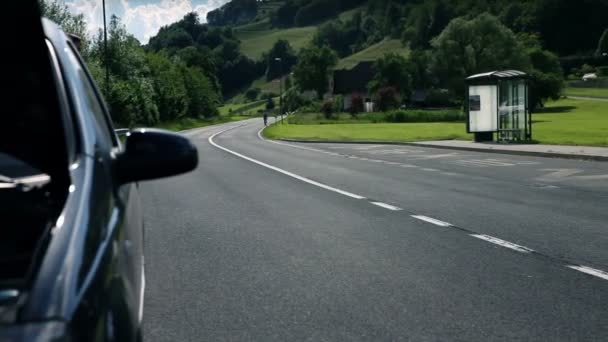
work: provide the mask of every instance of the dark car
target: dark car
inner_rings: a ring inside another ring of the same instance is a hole
[[[52,22],[40,19],[35,2],[23,4],[20,12],[23,30],[9,33],[4,37],[3,62],[2,112],[0,120],[0,325],[0,341],[140,341],[144,291],[143,222],[139,199],[137,181],[169,176],[193,170],[198,164],[198,153],[190,141],[178,134],[154,129],[127,130],[123,143],[116,134],[107,109],[73,42]]]

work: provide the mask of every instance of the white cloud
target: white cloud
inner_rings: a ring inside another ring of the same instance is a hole
[[[170,24],[179,20],[187,13],[194,11],[198,13],[202,22],[206,21],[207,12],[219,7],[229,0],[208,0],[202,4],[195,5],[192,0],[159,0],[152,3],[142,4],[137,5],[125,0],[106,0],[106,6],[108,21],[111,14],[118,16],[126,27],[128,32],[132,33],[141,43],[147,43],[150,37],[155,35],[161,27]],[[95,34],[99,28],[103,28],[103,9],[101,0],[68,0],[66,3],[72,12],[78,14],[84,14],[90,34]]]

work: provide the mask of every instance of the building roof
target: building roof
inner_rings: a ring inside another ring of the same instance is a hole
[[[502,71],[495,71],[483,73],[478,74],[470,76],[466,78],[467,81],[478,80],[490,80],[516,78],[526,78],[527,74],[521,71],[515,70],[506,70]]]
[[[372,80],[375,75],[375,70],[371,61],[362,61],[351,69],[335,70],[333,74],[333,94],[349,94],[353,92],[358,92],[367,93],[367,84]]]

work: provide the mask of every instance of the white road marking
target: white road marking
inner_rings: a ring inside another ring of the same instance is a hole
[[[589,267],[585,266],[568,265],[567,267],[587,274],[604,279],[604,280],[608,280],[608,272],[607,272]]]
[[[579,169],[543,169],[540,171],[545,171],[550,172],[542,176],[537,178],[537,179],[541,180],[550,181],[557,181],[562,180],[565,178],[567,178],[579,173],[583,172],[583,170]]]
[[[431,155],[417,156],[413,156],[409,159],[418,160],[428,160],[445,158],[458,157],[464,157],[464,155],[457,153],[450,153],[448,154],[439,154]]]
[[[412,217],[438,226],[445,227],[450,227],[453,225],[452,224],[442,221],[429,217],[421,215],[412,215]]]
[[[301,149],[306,150],[317,152],[327,153],[327,151],[325,151],[304,146],[302,146],[286,143],[273,140],[269,140],[262,137],[261,133],[264,129],[265,128],[261,128],[257,133],[258,138],[266,142],[274,143],[274,144],[287,146]]]
[[[370,202],[371,204],[387,209],[394,211],[397,211],[404,210],[400,208],[392,205],[381,202]]]
[[[483,168],[491,166],[487,164],[469,160],[456,160],[458,161],[453,161],[452,163],[461,165],[469,167],[479,167]]]
[[[407,168],[418,168],[418,166],[409,164],[401,164],[400,167]]]
[[[608,179],[608,174],[603,174],[605,175],[597,175],[579,176],[574,176],[573,178],[577,179],[586,180],[595,180]]]
[[[489,242],[494,244],[500,246],[514,250],[518,252],[525,253],[535,252],[534,251],[534,250],[500,239],[488,235],[478,234],[471,234],[470,236]]]
[[[439,170],[431,168],[421,168],[421,170],[431,172],[435,172],[439,171]]]
[[[255,159],[244,155],[219,145],[212,140],[218,135],[227,131],[242,126],[237,126],[216,133],[209,137],[208,141],[212,145],[224,151],[246,160],[280,173],[318,187],[341,194],[345,196],[350,197],[356,199],[365,199],[365,197],[346,191],[323,184],[307,178],[282,169],[268,164]]]

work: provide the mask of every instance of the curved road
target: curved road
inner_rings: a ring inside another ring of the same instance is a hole
[[[512,156],[404,146],[337,144],[298,144],[263,140],[258,134],[262,119],[203,128],[186,132],[200,149],[200,167],[192,174],[142,185],[146,216],[146,242],[147,280],[144,336],[151,341],[336,341],[409,340],[492,341],[496,340],[581,341],[608,340],[608,217],[608,163]]]

